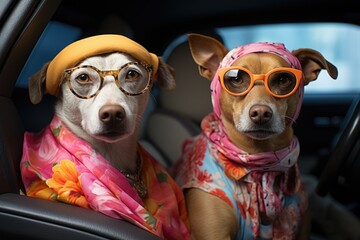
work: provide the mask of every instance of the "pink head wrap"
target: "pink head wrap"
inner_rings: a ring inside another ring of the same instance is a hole
[[[280,43],[258,42],[236,47],[231,50],[223,59],[220,63],[219,68],[231,66],[237,59],[247,54],[252,53],[258,52],[271,53],[278,55],[290,64],[292,68],[302,70],[301,64],[298,59],[285,48],[284,44]],[[219,101],[220,97],[220,93],[222,89],[219,78],[218,71],[217,71],[211,83],[211,86],[213,109],[216,116],[220,120],[221,113]],[[304,83],[302,80],[299,87],[299,96],[300,100],[298,104],[297,109],[293,117],[293,120],[296,120],[300,112],[301,107],[304,93]]]

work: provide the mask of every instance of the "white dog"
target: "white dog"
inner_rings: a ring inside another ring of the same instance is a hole
[[[29,86],[30,97],[33,103],[40,102],[44,94],[48,93],[58,97],[52,122],[39,134],[25,133],[23,156],[21,163],[22,176],[27,195],[64,202],[99,211],[112,217],[126,219],[166,239],[189,239],[187,216],[181,191],[174,181],[155,159],[138,144],[140,125],[149,97],[149,90],[155,81],[165,88],[171,89],[175,87],[175,81],[171,73],[171,68],[158,57],[131,40],[119,35],[100,35],[78,41],[65,48],[49,63],[30,79]]]

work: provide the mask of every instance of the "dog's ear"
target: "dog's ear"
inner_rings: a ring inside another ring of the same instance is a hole
[[[175,89],[176,85],[174,74],[175,72],[173,68],[164,61],[162,57],[158,57],[159,59],[159,64],[158,71],[155,77],[160,86],[166,89],[171,90]]]
[[[199,69],[200,75],[210,80],[212,80],[221,61],[229,51],[224,45],[214,38],[199,34],[195,34],[193,33],[188,35],[189,44],[191,53],[195,62],[199,65]]]
[[[40,103],[46,91],[45,80],[46,82],[46,73],[49,63],[50,62],[46,63],[45,63],[41,69],[29,78],[28,84],[29,92],[30,99],[33,104],[37,104]]]
[[[292,54],[296,56],[299,60],[302,66],[303,71],[305,79],[304,81],[305,85],[309,84],[309,82],[316,80],[319,74],[322,69],[326,69],[329,75],[334,79],[336,79],[338,75],[338,71],[336,67],[331,63],[324,58],[322,54],[315,50],[307,48],[303,48],[292,51]]]

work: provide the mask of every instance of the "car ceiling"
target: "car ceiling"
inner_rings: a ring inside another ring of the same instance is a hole
[[[360,11],[355,0],[340,1],[336,0],[260,0],[243,1],[225,0],[220,1],[210,0],[184,0],[178,1],[160,0],[156,1],[143,0],[119,1],[103,0],[93,4],[87,1],[77,1],[63,0],[53,19],[74,25],[78,25],[90,34],[92,34],[92,29],[96,29],[101,19],[112,14],[118,15],[122,19],[130,25],[134,33],[134,38],[146,46],[157,51],[163,51],[162,46],[166,46],[173,38],[184,33],[202,31],[216,27],[238,25],[246,25],[291,22],[309,22],[313,21],[326,22],[344,22],[358,24],[360,25]]]

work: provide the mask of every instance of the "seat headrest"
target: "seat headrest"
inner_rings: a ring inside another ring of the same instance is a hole
[[[200,76],[197,64],[193,61],[189,47],[188,41],[185,41],[174,48],[167,59],[167,63],[175,69],[176,89],[172,91],[160,90],[161,92],[159,100],[159,104],[163,107],[174,111],[188,117],[192,120],[199,123],[203,117],[212,111],[210,87],[210,81]]]

